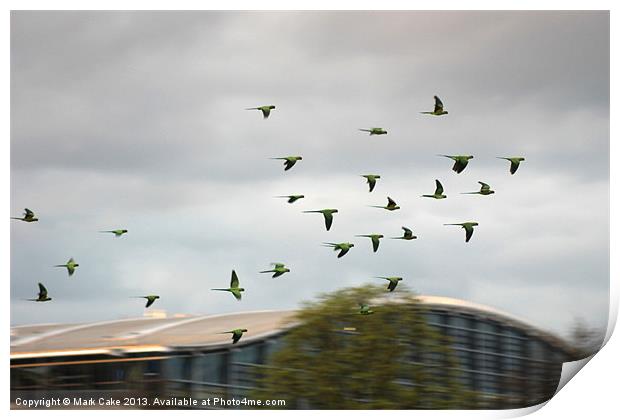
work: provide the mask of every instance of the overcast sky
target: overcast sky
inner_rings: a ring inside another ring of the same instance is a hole
[[[599,12],[53,12],[13,12],[11,22],[11,215],[18,216],[26,206],[41,218],[36,224],[11,221],[11,323],[79,322],[142,316],[144,303],[127,297],[138,294],[161,294],[154,307],[174,313],[198,314],[295,307],[320,293],[377,281],[373,276],[400,275],[417,293],[453,297],[493,306],[562,334],[580,317],[595,327],[606,327],[609,296],[609,14]],[[370,232],[400,237],[402,225],[411,227],[420,239],[408,242],[384,239],[375,255],[368,239],[353,236]],[[241,302],[210,287],[227,287],[233,267],[247,291]],[[476,156],[462,174],[451,172],[452,161],[436,154],[471,154]],[[321,214],[301,214],[301,210],[339,208],[332,229],[326,233]],[[276,279],[257,273],[276,261],[287,263],[292,272]],[[341,259],[321,242],[355,242],[355,248]],[[38,281],[46,285],[54,301],[42,304],[21,300],[36,296]],[[442,223],[478,221],[472,241],[465,243],[462,229]],[[432,110],[434,94],[440,95],[449,114],[439,118],[418,113]],[[304,159],[288,172],[270,156],[302,155]],[[514,176],[508,173],[509,163],[495,156],[525,156],[526,160]],[[433,193],[435,178],[442,180],[448,200],[431,200],[419,196]],[[487,197],[458,193],[478,190],[477,180],[488,182],[497,193]],[[52,265],[65,263],[72,256],[81,265],[73,277]],[[269,119],[243,108],[266,104],[277,105]],[[403,209],[390,213],[367,205],[384,205],[389,194]],[[359,174],[383,175],[372,194]],[[370,137],[357,128],[386,127],[389,135]],[[291,205],[273,195],[306,194],[306,198]],[[117,239],[98,230],[128,228],[129,234]]]

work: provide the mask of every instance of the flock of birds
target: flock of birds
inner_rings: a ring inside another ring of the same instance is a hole
[[[242,293],[246,290],[240,286],[239,278],[233,268],[229,288],[214,288],[210,290],[230,292],[237,300],[242,300]],[[471,155],[437,155],[442,157],[451,158],[454,162],[452,170],[458,174],[462,173],[468,165],[469,161],[475,157]],[[334,215],[339,209],[331,208],[314,210],[307,210],[303,213],[318,213],[323,215],[326,230],[329,231],[334,221]],[[349,252],[355,245],[349,242],[334,243],[327,242],[322,245],[329,247],[338,252],[337,258],[341,258]],[[474,221],[467,222],[443,224],[447,226],[461,226],[465,232],[465,242],[469,242],[478,223]],[[291,271],[284,263],[273,263],[273,268],[259,273],[273,273],[272,278],[279,277]],[[294,167],[296,163],[302,160],[302,156],[287,156],[271,158],[283,161],[285,172]],[[435,103],[434,110],[420,113],[438,116],[448,115],[440,98],[434,95]],[[436,187],[434,194],[425,194],[420,197],[438,199],[446,199],[443,186],[439,180],[435,180]],[[46,288],[42,283],[38,283],[39,291],[37,298],[25,300],[40,302],[46,302],[52,300]],[[373,252],[378,252],[380,240],[384,238],[383,234],[372,233],[357,236],[371,239]],[[520,164],[526,158],[520,157],[497,157],[510,162],[510,174],[515,174]],[[466,192],[461,194],[477,194],[485,196],[495,194],[488,183],[478,181],[481,187],[479,191]],[[25,208],[23,217],[11,217],[24,222],[38,222],[38,218],[32,210]],[[71,257],[67,263],[53,266],[66,268],[69,276],[73,276],[79,264]],[[222,332],[222,334],[232,334],[232,343],[237,343],[248,329],[244,328],[238,328],[233,330]],[[372,192],[381,176],[377,174],[360,175],[365,178],[369,188],[369,192]],[[392,292],[403,278],[396,276],[391,277],[375,277],[388,281],[387,291]],[[399,237],[390,238],[410,241],[418,238],[409,227],[402,226],[403,235]],[[263,119],[267,119],[276,107],[271,105],[249,108],[245,110],[259,110],[263,115]],[[387,196],[387,205],[383,206],[373,205],[372,207],[393,211],[399,210],[400,206],[391,198]],[[146,299],[146,308],[150,307],[161,296],[155,295],[130,296],[136,298]],[[379,127],[358,130],[368,132],[370,136],[388,134],[387,130]],[[299,194],[297,195],[275,196],[279,198],[286,198],[288,203],[292,204],[306,196]],[[103,230],[99,233],[112,233],[116,238],[128,233],[128,229]],[[367,303],[360,303],[359,314],[369,315],[374,312]]]

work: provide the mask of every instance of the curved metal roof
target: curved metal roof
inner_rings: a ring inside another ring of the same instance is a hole
[[[231,342],[231,335],[221,333],[238,328],[248,329],[243,338],[244,342],[254,341],[268,335],[273,335],[293,325],[289,320],[294,311],[258,311],[252,312],[167,318],[135,318],[82,324],[27,326],[11,328],[11,359],[38,357],[46,357],[85,354],[122,353],[158,351],[196,347],[208,348],[227,347]]]
[[[244,343],[260,340],[265,337],[275,335],[295,325],[293,317],[296,311],[267,310],[262,311],[196,316],[157,318],[144,317],[79,324],[44,324],[20,326],[11,328],[11,359],[96,354],[110,354],[191,349],[211,349],[227,347],[231,344],[230,335],[220,333],[238,328],[249,329],[242,339]],[[569,352],[571,347],[557,337],[509,314],[487,306],[453,298],[433,296],[416,296],[420,304],[436,309],[469,314],[488,319],[492,319],[503,324],[513,326]],[[395,304],[397,300],[389,299]]]

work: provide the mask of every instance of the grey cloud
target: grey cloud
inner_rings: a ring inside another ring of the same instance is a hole
[[[40,213],[39,224],[12,224],[11,235],[12,323],[82,320],[141,315],[141,303],[126,298],[137,293],[156,292],[163,296],[157,305],[172,312],[198,313],[293,307],[321,292],[370,281],[373,275],[403,274],[408,284],[420,293],[446,295],[496,306],[557,331],[566,331],[576,314],[599,326],[606,322],[609,279],[609,14],[604,12],[151,12],[12,12],[11,211],[17,214],[25,205]],[[351,240],[355,234],[375,232],[398,237],[402,225],[412,226],[421,239],[408,243],[385,239],[376,255],[361,237],[350,254],[339,260],[321,242]],[[234,267],[249,290],[242,304],[207,290],[227,281]],[[20,299],[34,294],[37,280],[45,283],[56,301],[37,312]],[[437,154],[471,153],[477,156],[462,175],[453,174],[450,161]],[[325,233],[320,215],[301,214],[302,209],[339,207],[332,231]],[[469,219],[482,222],[470,244],[465,244],[462,230],[441,224]],[[276,280],[257,273],[272,261],[290,264],[292,272]],[[434,93],[442,97],[450,114],[440,120],[417,113],[432,107]],[[478,179],[490,183],[497,192],[493,197],[469,197],[457,193],[476,189]],[[83,264],[73,278],[49,266],[63,262],[71,255]],[[442,179],[449,198],[441,202],[418,198],[434,189],[434,178]],[[517,175],[508,175],[508,163],[494,158],[505,154],[527,156]],[[305,159],[288,172],[270,157],[300,153]],[[404,208],[393,214],[365,206],[383,203],[389,194]],[[268,120],[244,108],[268,103],[278,106]],[[361,173],[383,174],[375,192],[369,195]],[[291,206],[272,196],[301,192],[307,197]],[[96,231],[125,226],[130,234],[117,240]],[[386,126],[389,135],[368,137],[357,128]]]

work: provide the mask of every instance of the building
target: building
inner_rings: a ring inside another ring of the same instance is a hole
[[[270,356],[283,344],[283,336],[296,325],[292,317],[295,311],[261,311],[232,314],[167,318],[143,318],[70,325],[34,325],[11,328],[11,402],[13,408],[18,408],[17,399],[64,398],[85,398],[138,398],[159,396],[178,399],[173,401],[174,408],[221,408],[227,405],[212,404],[208,407],[197,407],[191,400],[229,401],[249,396],[255,386],[256,367],[269,365]],[[419,301],[428,323],[452,338],[451,346],[459,361],[460,380],[466,389],[476,391],[477,400],[472,403],[475,408],[519,408],[540,403],[552,397],[559,381],[563,362],[575,359],[573,349],[561,340],[509,315],[488,307],[450,298],[420,296]],[[247,332],[237,344],[232,344],[230,336],[221,333],[237,328],[248,328]],[[129,405],[118,408],[141,408],[138,400]]]

